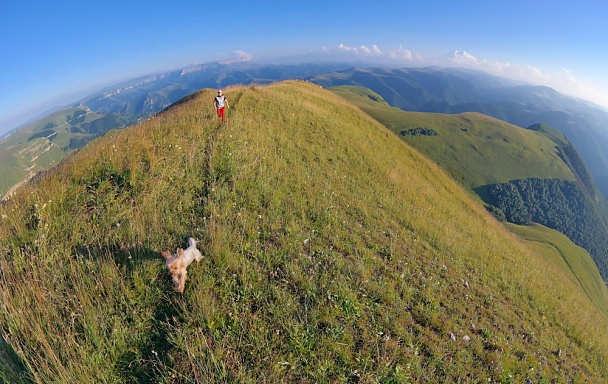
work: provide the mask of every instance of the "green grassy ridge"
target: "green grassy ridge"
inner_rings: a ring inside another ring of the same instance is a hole
[[[153,119],[94,141],[34,183],[23,188],[0,208],[0,293],[0,331],[9,351],[0,355],[0,377],[6,382],[20,382],[25,377],[37,382],[412,382],[550,381],[601,382],[607,378],[607,321],[567,272],[522,244],[434,164],[396,138],[375,121],[340,98],[307,82],[286,82],[263,87],[235,87],[225,90],[231,104],[226,125],[220,125],[211,108],[212,90],[204,90]],[[158,251],[185,245],[188,236],[198,237],[205,259],[190,269],[184,295],[174,293]]]
[[[349,86],[330,87],[330,90],[356,105],[399,136],[401,131],[419,127],[434,129],[438,136],[410,135],[401,137],[429,158],[439,164],[451,174],[454,178],[471,191],[480,186],[513,180],[535,177],[542,178],[555,178],[571,181],[575,180],[573,173],[559,157],[555,147],[557,143],[563,143],[566,139],[554,129],[549,133],[542,130],[527,130],[479,113],[465,113],[454,115],[413,112],[408,112],[390,106],[376,93],[365,88]]]
[[[399,69],[377,68],[355,69],[313,76],[309,80],[327,88],[334,85],[357,85],[369,88],[381,95],[390,105],[410,111],[422,111],[444,113],[479,112],[511,123],[521,127],[528,127],[541,121],[561,131],[571,140],[585,160],[586,166],[601,190],[606,191],[606,185],[601,180],[608,165],[605,150],[603,127],[608,125],[608,116],[598,109],[562,95],[547,87],[508,84],[498,78],[479,72],[475,73],[452,68],[403,68]]]
[[[530,178],[575,180],[597,205],[598,212],[605,212],[605,204],[597,199],[600,195],[575,150],[567,152],[572,146],[562,133],[544,124],[537,124],[526,130],[476,113],[452,115],[406,112],[389,106],[379,95],[368,89],[360,87],[344,86],[330,88],[331,91],[350,101],[388,127],[405,141],[439,164],[464,186],[479,195],[488,204],[490,199],[484,186],[505,181]],[[596,276],[597,266],[574,247],[562,247],[570,264],[581,264],[588,268],[573,268],[573,272],[582,283],[583,288],[600,308],[605,308],[608,303],[600,293],[606,287],[600,276]],[[399,134],[401,130],[424,126],[437,132],[438,136],[403,136]],[[524,233],[537,230],[539,238],[547,236],[541,226],[528,227]],[[521,236],[523,229],[516,232]],[[589,216],[589,222],[594,222]]]
[[[532,224],[523,226],[507,223],[507,227],[521,238],[528,242],[549,260],[561,265],[562,268],[566,268],[572,271],[572,278],[577,279],[582,289],[586,292],[590,299],[599,309],[608,314],[608,289],[605,284],[600,275],[597,267],[586,250],[577,246],[573,243],[565,236],[556,230],[550,229],[538,224]]]

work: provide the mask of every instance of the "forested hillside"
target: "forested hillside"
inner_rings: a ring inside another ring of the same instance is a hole
[[[586,249],[592,256],[605,280],[608,275],[608,245],[606,241],[608,231],[596,208],[584,194],[578,184],[555,179],[524,179],[490,186],[488,192],[489,197],[488,202],[490,211],[500,219],[519,224],[538,223],[559,231],[564,234],[576,244]]]

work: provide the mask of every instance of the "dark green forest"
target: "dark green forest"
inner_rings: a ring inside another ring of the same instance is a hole
[[[577,183],[556,179],[529,178],[491,185],[487,188],[488,195],[487,207],[498,219],[518,224],[538,223],[561,232],[578,245],[587,250],[597,265],[603,280],[608,282],[608,231],[602,219],[596,206],[593,202]]]
[[[437,136],[437,131],[433,130],[435,129],[420,127],[405,130],[401,130],[400,133],[403,136],[416,136],[420,135],[427,136]]]

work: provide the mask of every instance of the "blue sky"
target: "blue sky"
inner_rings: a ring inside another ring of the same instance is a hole
[[[272,62],[285,57],[338,57],[345,60],[366,59],[391,67],[438,65],[472,67],[507,77],[550,86],[561,92],[587,99],[608,107],[608,2],[603,0],[555,1],[528,0],[494,1],[464,0],[390,1],[376,2],[352,0],[308,1],[163,1],[48,1],[20,0],[5,2],[0,13],[0,132],[4,132],[53,107],[67,105],[104,86],[146,74],[244,55],[255,61]]]

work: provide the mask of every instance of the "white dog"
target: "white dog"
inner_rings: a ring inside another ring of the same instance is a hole
[[[162,255],[166,262],[166,265],[173,282],[175,288],[178,292],[183,293],[185,287],[185,283],[187,275],[187,267],[195,260],[199,263],[202,259],[202,255],[196,246],[197,241],[192,238],[188,238],[189,247],[185,249],[178,248],[176,254],[172,254],[168,251],[161,252]]]

